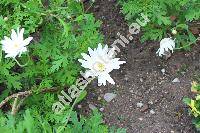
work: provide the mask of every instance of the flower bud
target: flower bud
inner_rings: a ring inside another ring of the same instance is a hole
[[[176,35],[177,33],[176,29],[173,29],[172,32],[173,35]]]
[[[7,21],[8,19],[8,17],[4,17],[4,21]]]

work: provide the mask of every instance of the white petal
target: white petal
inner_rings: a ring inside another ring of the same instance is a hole
[[[82,67],[90,69],[92,64],[91,64],[87,61],[80,59],[78,59],[79,62],[83,64],[81,65]]]
[[[95,52],[89,47],[88,49],[90,56],[94,56],[95,54]]]
[[[16,58],[16,57],[18,53],[14,52],[10,53],[9,53],[4,57],[6,58],[11,57],[12,58]]]
[[[105,78],[109,83],[114,84],[115,84],[114,80],[113,80],[108,73],[107,75],[106,73]]]
[[[16,31],[12,29],[11,38],[12,40],[16,40],[17,38],[18,37],[16,32],[14,32]]]
[[[34,37],[29,37],[23,41],[23,46],[25,46],[29,44],[33,38]]]
[[[20,48],[19,57],[20,57],[22,53],[26,52],[27,50],[26,46],[25,48],[24,46],[21,50]]]
[[[106,54],[108,51],[108,45],[105,45],[103,49],[103,50]]]
[[[81,53],[81,54],[85,60],[90,60],[92,58],[90,56],[84,53]]]
[[[109,50],[108,55],[109,58],[114,58],[115,56],[115,49],[113,48]]]
[[[97,52],[101,55],[103,51],[102,50],[102,46],[99,42],[97,49]]]
[[[107,81],[112,84],[115,84],[114,80],[112,79],[108,73],[102,73],[102,75],[99,75],[98,78],[98,84],[101,85],[103,84],[105,86],[106,85],[106,81]]]
[[[1,43],[3,45],[8,45],[12,44],[12,40],[8,39],[4,40],[2,40]]]
[[[85,73],[85,77],[87,77],[87,78],[91,76],[91,77],[95,77],[96,76],[94,72],[91,70],[87,70]]]
[[[19,31],[18,36],[21,41],[22,39],[23,41],[24,28],[23,28]],[[18,28],[18,30],[19,30],[19,29]],[[32,39],[31,38],[31,40],[32,40]],[[25,40],[24,39],[24,41],[25,41]],[[30,42],[30,41],[29,40],[29,42]]]
[[[104,76],[98,76],[98,86],[101,86],[103,84],[105,87],[106,83],[106,78],[105,80]]]

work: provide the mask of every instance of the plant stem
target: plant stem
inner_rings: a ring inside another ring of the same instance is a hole
[[[175,48],[175,50],[180,50],[185,48],[194,44],[197,44],[195,43],[190,43],[187,45],[179,48]],[[197,41],[197,40],[198,39],[194,40]]]
[[[27,66],[30,60],[30,58],[29,54],[27,54],[28,58],[28,59],[27,63],[22,65],[23,64],[20,64],[16,58],[14,58],[15,62],[21,67],[23,67]]]
[[[25,67],[28,63],[28,61],[25,65],[24,63],[23,65],[18,62],[16,58],[14,58],[15,62],[21,67]]]

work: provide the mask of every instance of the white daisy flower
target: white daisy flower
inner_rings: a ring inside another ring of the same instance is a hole
[[[161,55],[167,55],[164,53],[172,51],[173,54],[173,50],[175,47],[175,40],[174,40],[170,38],[165,38],[163,39],[162,39],[160,43],[160,47],[156,53],[157,54],[161,57],[163,56]]]
[[[82,67],[86,68],[87,69],[85,75],[87,77],[91,77],[89,76],[96,77],[97,75],[98,79],[98,85],[100,86],[103,85],[101,84],[106,85],[106,81],[107,81],[112,84],[115,84],[114,80],[110,77],[109,73],[114,69],[119,69],[121,64],[127,63],[124,61],[119,61],[119,58],[114,58],[114,51],[112,48],[110,51],[107,45],[103,48],[101,44],[99,44],[97,48],[93,50],[90,48],[88,48],[89,54],[90,55],[88,55],[84,53],[80,54],[83,56],[84,60],[80,59],[78,60],[81,64],[82,62]]]
[[[14,58],[18,55],[21,56],[22,53],[27,51],[27,48],[26,47],[30,42],[33,38],[32,37],[28,37],[28,38],[24,40],[23,36],[24,32],[24,28],[23,27],[20,31],[19,29],[18,27],[17,32],[14,32],[16,31],[12,29],[11,38],[9,38],[5,36],[3,41],[0,42],[2,45],[2,49],[7,55],[6,54],[5,58],[9,57]]]

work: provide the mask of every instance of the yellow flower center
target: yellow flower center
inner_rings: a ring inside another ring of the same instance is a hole
[[[14,46],[14,48],[18,48],[19,46],[19,44],[15,43]]]
[[[95,62],[94,68],[98,71],[102,72],[105,71],[105,65],[103,63],[97,62],[96,64]]]

